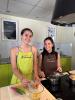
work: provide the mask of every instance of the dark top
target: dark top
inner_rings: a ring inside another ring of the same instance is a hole
[[[44,71],[45,75],[47,76],[51,74],[57,70],[57,54],[59,53],[55,52],[53,53],[51,53],[43,55],[43,52],[42,55],[42,63],[41,70]]]

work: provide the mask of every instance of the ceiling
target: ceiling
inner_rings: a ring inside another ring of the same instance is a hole
[[[45,21],[50,22],[52,17],[53,10],[55,5],[55,1],[57,0],[0,0],[0,14],[4,14],[11,15],[15,16],[28,18],[33,19]]]

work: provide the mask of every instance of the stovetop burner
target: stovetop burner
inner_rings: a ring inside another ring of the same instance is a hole
[[[63,76],[61,77],[61,81],[59,85],[51,85],[49,80],[44,80],[40,82],[49,90],[50,94],[51,93],[57,98],[62,98],[62,100],[75,100],[75,86],[71,86],[69,83],[69,80],[68,75]]]

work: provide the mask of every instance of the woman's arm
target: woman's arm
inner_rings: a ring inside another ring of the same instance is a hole
[[[33,57],[33,61],[34,73],[34,78],[35,80],[39,78],[38,71],[39,71],[38,66],[38,53],[36,48],[34,47],[32,47]]]
[[[42,54],[40,54],[39,57],[39,73],[41,71],[42,61]]]
[[[25,77],[20,71],[17,66],[16,60],[17,54],[17,50],[18,52],[17,48],[12,48],[11,51],[11,56],[10,54],[11,62],[12,70],[15,75],[19,78],[24,85],[27,84],[25,83],[29,81],[26,81]],[[26,82],[24,82],[25,79]]]
[[[62,72],[62,69],[60,61],[60,55],[58,53],[57,64],[57,71]]]

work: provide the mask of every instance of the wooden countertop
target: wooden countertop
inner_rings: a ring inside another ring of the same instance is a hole
[[[31,100],[27,94],[24,94],[22,95],[16,92],[11,89],[11,86],[8,86],[0,88],[0,100]],[[44,90],[41,94],[40,100],[56,100],[56,99],[45,87]]]

